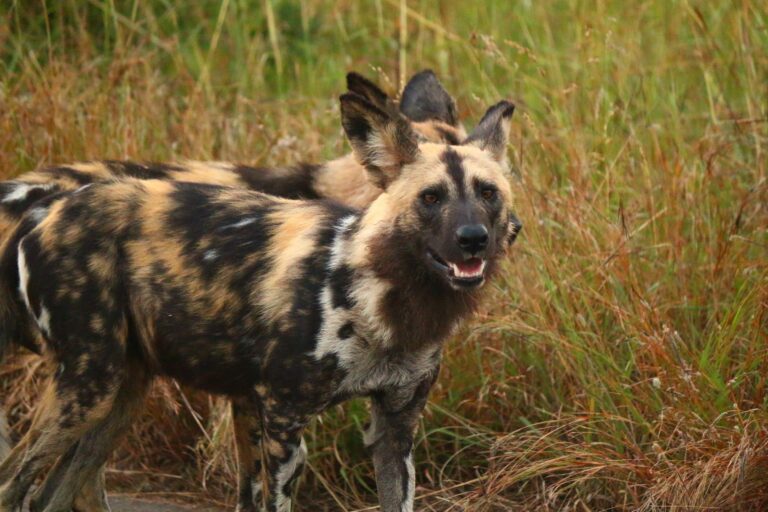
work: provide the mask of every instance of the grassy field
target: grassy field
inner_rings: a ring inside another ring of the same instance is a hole
[[[420,1],[134,0],[5,0],[0,7],[0,170],[4,179],[48,163],[103,157],[160,160],[179,158],[221,159],[267,164],[323,159],[345,153],[336,99],[348,70],[360,70],[395,92],[411,73],[430,66],[457,99],[461,115],[470,127],[490,103],[507,96],[518,104],[510,151],[519,216],[526,226],[483,313],[447,344],[444,368],[418,435],[418,509],[440,511],[767,510],[768,499],[768,3],[755,1],[600,0],[436,2]],[[161,382],[143,420],[117,452],[109,478],[111,488],[194,501],[234,502],[234,467],[227,415],[221,402]],[[358,432],[366,419],[365,404],[358,400],[330,412],[310,428],[310,467],[301,489],[300,510],[374,510],[372,470]],[[23,428],[39,381],[39,362],[20,353],[1,369],[4,404]]]

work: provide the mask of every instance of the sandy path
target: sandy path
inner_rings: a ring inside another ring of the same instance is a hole
[[[109,498],[110,505],[113,512],[211,512],[224,512],[223,509],[215,509],[208,506],[197,507],[183,506],[174,504],[114,496]]]

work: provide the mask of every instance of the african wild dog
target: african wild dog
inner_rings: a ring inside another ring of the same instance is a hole
[[[30,431],[0,467],[0,512],[14,511],[41,470],[82,438],[108,448],[126,426],[152,375],[165,374],[202,389],[241,397],[261,423],[249,440],[264,449],[250,448],[251,470],[265,469],[267,510],[289,510],[291,486],[305,455],[300,433],[307,421],[330,405],[360,394],[371,397],[373,420],[365,439],[372,448],[382,511],[412,510],[414,474],[411,458],[413,429],[438,369],[442,340],[474,310],[482,284],[496,271],[499,259],[520,228],[510,211],[511,193],[504,175],[504,153],[512,106],[505,101],[491,108],[464,145],[419,144],[408,124],[351,93],[341,99],[343,124],[355,152],[371,177],[386,190],[362,213],[330,202],[288,200],[236,189],[197,184],[131,180],[90,186],[51,202],[46,211],[26,216],[4,251],[2,259],[3,331],[34,336],[17,309],[27,309],[58,367]],[[60,510],[84,482],[78,470],[65,472],[46,510]]]
[[[206,183],[245,188],[288,198],[314,199],[327,198],[357,208],[367,207],[382,191],[369,181],[362,166],[349,154],[322,164],[304,164],[279,168],[254,167],[224,162],[208,162],[186,161],[167,164],[161,163],[144,164],[111,160],[77,163],[46,168],[26,173],[13,180],[0,182],[0,238],[11,230],[36,201],[59,192],[74,190],[90,183],[125,177]],[[379,108],[397,116],[398,112],[407,117],[421,141],[457,144],[467,136],[457,116],[455,102],[431,70],[425,70],[413,76],[404,89],[399,107],[376,84],[356,73],[347,74],[348,91],[362,96]]]
[[[47,168],[25,174],[13,180],[0,183],[0,246],[18,224],[23,214],[31,210],[38,214],[45,209],[47,201],[59,194],[96,182],[128,177],[215,184],[262,191],[289,198],[330,198],[353,207],[365,207],[381,193],[381,189],[368,180],[364,169],[351,154],[321,165],[307,164],[272,169],[251,167],[220,162],[181,162],[170,164],[140,164],[124,161],[108,161],[86,162]],[[347,89],[364,97],[378,107],[396,116],[398,111],[409,119],[420,140],[456,144],[467,136],[456,114],[455,103],[431,71],[425,70],[413,76],[404,89],[399,107],[376,85],[356,73],[347,75]],[[77,510],[108,510],[101,485],[102,477],[94,477],[77,499]],[[237,428],[240,445],[246,440],[249,422],[244,414],[240,414]],[[1,429],[5,418],[0,411],[0,461],[8,451],[7,433]],[[34,510],[44,510],[50,489],[39,492],[31,505]],[[75,453],[73,448],[57,466],[53,474],[61,477]],[[27,342],[29,349],[40,353],[42,348]],[[244,483],[251,471],[244,471],[242,489],[250,487]],[[233,403],[241,411],[247,410],[247,404]],[[33,342],[34,338],[21,337],[21,341]],[[0,335],[0,353],[3,340]],[[49,483],[58,479],[51,477]]]

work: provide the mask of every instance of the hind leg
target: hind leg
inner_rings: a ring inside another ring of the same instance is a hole
[[[82,460],[83,444],[91,444],[98,439],[87,434],[84,439],[73,445],[56,463],[47,475],[43,484],[37,488],[30,501],[29,506],[30,512],[42,512],[50,501],[53,494],[64,478],[71,466],[77,466],[78,462],[75,458],[76,453]],[[97,469],[94,477],[85,482],[77,495],[71,508],[75,512],[109,512],[110,509],[107,502],[104,481],[105,466]],[[89,467],[81,468],[87,471]]]
[[[148,389],[149,377],[140,367],[134,367],[129,372],[114,400],[112,408],[107,416],[83,436],[79,443],[72,447],[66,455],[60,458],[32,499],[29,510],[51,512],[67,512],[73,508],[78,512],[104,512],[110,510],[107,502],[103,484],[104,480],[103,472],[105,464],[114,447],[125,432],[138,412]]]
[[[73,508],[74,512],[111,512],[107,497],[105,481],[105,475],[106,467],[102,466],[97,472],[96,476],[84,485],[80,492],[75,498]]]
[[[259,405],[255,398],[247,397],[237,397],[232,399],[232,410],[236,441],[239,472],[238,505],[237,512],[256,512],[260,510],[262,483],[262,459],[261,444],[263,433],[263,427]]]
[[[267,512],[292,512],[292,500],[295,489],[296,483],[302,472],[307,456],[307,449],[302,434],[306,422],[304,418],[299,421],[284,422],[284,418],[274,418],[278,421],[270,421],[268,414],[265,418],[264,437],[262,445],[266,482],[264,499]]]
[[[66,452],[85,433],[107,417],[112,408],[121,383],[124,369],[108,360],[110,356],[101,354],[84,358],[85,364],[75,364],[84,361],[68,361],[59,365],[59,370],[51,382],[45,401],[41,404],[37,424],[24,438],[0,467],[0,512],[15,512],[20,509],[28,490],[41,471]]]
[[[104,488],[104,469],[102,467],[98,476],[85,484],[76,498],[74,508],[75,512],[82,512],[101,511],[108,512],[109,508],[106,501],[106,496]],[[0,414],[0,462],[10,455],[12,444],[4,415]],[[71,460],[75,453],[75,447],[72,447],[60,460],[56,467],[65,466],[65,461]],[[25,450],[26,445],[30,439],[28,437],[20,450]],[[0,476],[0,481],[7,477]],[[64,475],[62,473],[59,478]]]

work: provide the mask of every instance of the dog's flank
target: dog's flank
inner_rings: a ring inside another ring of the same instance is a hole
[[[94,185],[49,202],[38,215],[28,214],[7,244],[0,261],[3,300],[29,315],[3,313],[0,327],[27,317],[42,335],[57,366],[48,399],[41,403],[36,423],[0,468],[0,511],[14,510],[41,469],[68,450],[80,451],[84,438],[98,443],[88,462],[95,468],[106,460],[111,443],[127,426],[126,416],[141,399],[153,374],[169,375],[198,388],[239,397],[235,409],[239,454],[247,453],[246,484],[264,467],[268,478],[263,497],[269,510],[289,510],[292,487],[305,457],[300,433],[310,418],[334,403],[359,395],[371,396],[373,420],[365,441],[371,446],[383,511],[412,510],[415,474],[412,464],[412,435],[437,371],[442,341],[473,310],[483,283],[492,276],[510,240],[511,196],[500,161],[478,143],[461,147],[419,143],[407,123],[356,95],[342,96],[343,123],[358,158],[386,190],[363,213],[329,202],[287,200],[242,190],[201,184],[153,180]],[[43,502],[66,507],[83,483],[82,475],[54,470],[43,485]],[[241,510],[256,510],[258,497],[241,488]],[[508,116],[500,116],[495,129],[506,135]],[[261,431],[262,436],[250,436],[244,429]],[[257,417],[242,422],[243,412]]]
[[[0,183],[0,237],[11,229],[22,215],[38,200],[58,192],[74,190],[90,183],[126,177],[194,182],[239,187],[288,198],[314,199],[321,198],[332,199],[352,207],[362,208],[368,205],[381,193],[381,189],[367,179],[365,171],[352,154],[320,164],[303,164],[275,168],[259,167],[222,162],[183,161],[171,163],[143,163],[109,160],[77,163],[55,166],[24,174],[13,180]],[[443,116],[440,112],[455,112],[455,102],[430,71],[415,74],[404,90],[400,108],[407,119],[413,114],[413,128],[423,141],[457,144],[467,136],[457,117]],[[347,88],[392,115],[398,115],[398,107],[392,99],[375,84],[357,73],[347,75]],[[419,104],[425,104],[421,110],[415,110]],[[423,113],[432,111],[431,117]]]

